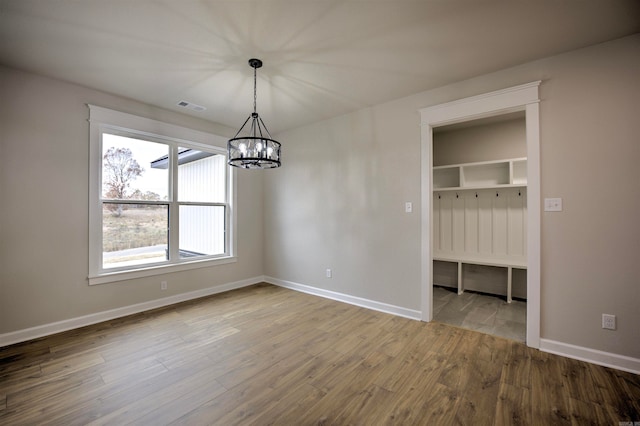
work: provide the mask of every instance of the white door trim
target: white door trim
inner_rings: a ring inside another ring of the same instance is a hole
[[[527,172],[527,321],[526,342],[529,347],[540,348],[540,259],[541,239],[540,164],[539,91],[540,80],[530,83],[421,109],[421,288],[422,292],[421,307],[423,321],[431,321],[433,314],[432,287],[433,283],[432,262],[432,207],[432,172],[433,128],[440,126],[517,111],[525,111],[526,121]]]

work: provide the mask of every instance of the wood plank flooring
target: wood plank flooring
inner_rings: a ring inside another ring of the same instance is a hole
[[[263,284],[147,312],[0,349],[0,425],[208,425],[356,425],[521,425],[573,424],[578,425],[616,425],[624,421],[640,421],[640,376],[540,352],[518,342],[434,322],[423,323]]]

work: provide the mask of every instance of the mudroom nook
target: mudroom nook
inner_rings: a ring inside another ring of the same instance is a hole
[[[434,320],[524,341],[526,336],[527,200],[526,115],[522,111],[435,128],[433,135],[433,192],[432,196]]]

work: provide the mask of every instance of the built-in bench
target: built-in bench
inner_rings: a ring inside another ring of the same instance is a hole
[[[438,253],[433,256],[433,260],[440,261],[457,263],[457,278],[458,294],[464,293],[462,266],[464,264],[470,264],[488,266],[502,267],[507,268],[507,302],[512,303],[512,272],[513,268],[520,269],[527,269],[527,263],[525,258],[509,258],[489,257],[461,256],[457,254],[446,254]]]

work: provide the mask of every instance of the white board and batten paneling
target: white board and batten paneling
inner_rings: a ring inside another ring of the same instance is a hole
[[[497,190],[485,189],[472,191],[446,192],[435,192],[433,202],[433,246],[436,257],[458,256],[481,259],[498,264],[511,263],[526,266],[526,188],[520,189],[503,189]]]

